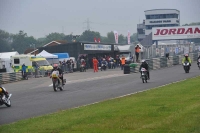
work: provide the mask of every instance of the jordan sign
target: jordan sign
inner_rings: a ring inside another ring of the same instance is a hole
[[[185,39],[189,39],[200,38],[200,25],[196,26],[189,26],[173,27],[158,27],[152,28],[152,40],[172,40]]]

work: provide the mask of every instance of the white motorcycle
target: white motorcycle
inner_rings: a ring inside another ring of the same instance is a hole
[[[5,104],[7,107],[11,107],[11,102],[10,98],[12,95],[13,94],[8,94],[8,93],[4,87],[0,87],[0,106]],[[7,98],[4,93],[3,92],[3,91],[9,95]]]
[[[189,73],[190,67],[190,63],[187,61],[186,60],[183,64],[183,65],[185,72],[185,73]]]
[[[147,84],[147,77],[148,79],[147,74],[147,70],[145,68],[141,68],[141,71],[142,75],[141,76],[143,84],[145,81]]]
[[[51,75],[52,81],[53,83],[53,87],[54,91],[57,91],[59,88],[61,92],[62,91],[64,87],[62,84],[62,82],[59,76],[59,71],[53,71]]]

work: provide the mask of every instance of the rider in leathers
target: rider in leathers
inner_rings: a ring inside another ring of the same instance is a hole
[[[189,64],[189,71],[190,69],[191,63],[192,63],[190,58],[188,54],[185,54],[183,59],[182,60],[182,65],[185,61],[189,62],[190,66]]]
[[[59,70],[59,74],[60,76],[59,77],[62,81],[62,85],[65,85],[63,79],[63,71],[59,68],[57,64],[54,64],[54,66],[51,72],[52,74],[52,72],[57,70],[58,72]]]
[[[150,78],[149,71],[149,67],[147,62],[144,60],[142,60],[142,64],[140,66],[139,70],[142,76],[141,68],[145,68],[147,71],[147,75],[149,80]]]
[[[197,65],[199,65],[199,61],[198,61],[200,58],[200,54],[197,60]]]
[[[1,82],[0,84],[0,93],[2,90],[2,93],[7,97],[5,98],[9,98],[10,94],[7,93],[5,89],[1,86]]]

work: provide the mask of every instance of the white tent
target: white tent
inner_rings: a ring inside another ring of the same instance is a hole
[[[45,58],[58,58],[58,56],[47,52],[44,50],[38,54],[37,55],[37,56],[41,56]]]

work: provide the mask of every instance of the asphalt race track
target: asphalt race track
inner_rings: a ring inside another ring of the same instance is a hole
[[[82,73],[78,72],[74,73],[66,74],[63,76],[67,79],[67,83],[63,91],[54,92],[51,84],[51,79],[47,77],[41,78],[34,78],[18,82],[6,84],[3,85],[9,92],[13,94],[11,98],[12,102],[12,107],[9,108],[4,105],[0,107],[0,125],[4,124],[8,124],[20,120],[32,117],[40,116],[46,114],[56,112],[62,110],[90,104],[108,99],[117,97],[145,90],[167,84],[173,82],[179,81],[188,78],[194,77],[200,75],[200,71],[195,63],[193,63],[191,68],[190,73],[185,73],[182,66],[180,65],[162,69],[150,71],[150,76],[151,80],[147,83],[142,83],[139,73],[125,74],[119,68],[95,73],[91,70]]]

